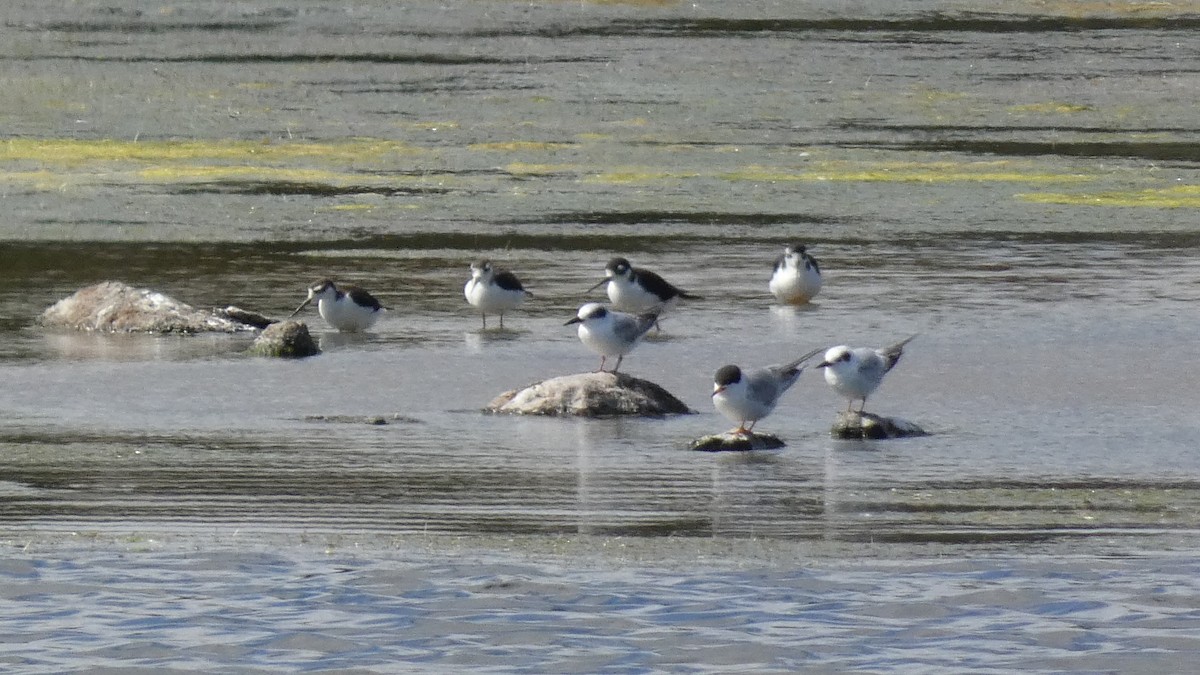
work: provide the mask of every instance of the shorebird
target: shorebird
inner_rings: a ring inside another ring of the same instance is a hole
[[[821,291],[822,279],[818,261],[806,252],[806,247],[802,245],[790,245],[785,248],[785,252],[777,258],[774,264],[774,271],[768,286],[770,291],[779,302],[798,305],[809,302]]]
[[[749,435],[757,421],[771,414],[783,394],[797,381],[804,370],[804,364],[822,350],[816,349],[789,363],[745,370],[735,365],[725,365],[716,371],[712,396],[713,403],[718,411],[740,425],[730,433]]]
[[[504,327],[503,318],[505,312],[516,308],[531,294],[526,291],[519,280],[513,273],[506,270],[495,268],[491,260],[481,259],[471,263],[472,278],[464,286],[464,295],[469,304],[480,310],[485,330],[487,313],[500,314],[500,329]]]
[[[317,303],[318,311],[324,320],[337,330],[343,332],[359,332],[370,328],[387,309],[367,291],[354,286],[348,286],[338,289],[332,280],[325,279],[309,287],[307,299],[287,318],[295,316],[315,299]]]
[[[674,307],[680,299],[701,299],[700,297],[684,291],[671,284],[656,273],[647,269],[634,267],[624,257],[615,257],[608,262],[605,268],[606,277],[587,290],[591,291],[607,283],[607,294],[615,309],[633,313],[643,313],[652,312],[661,315]]]
[[[617,372],[624,356],[634,349],[642,337],[656,322],[657,316],[654,312],[637,315],[611,310],[599,303],[587,303],[579,308],[577,315],[563,325],[579,324],[577,333],[582,343],[602,356],[598,372],[603,372],[606,359],[613,356],[617,357],[617,362],[612,371]]]
[[[853,348],[843,345],[833,347],[827,350],[822,361],[815,367],[825,369],[825,380],[839,394],[848,399],[847,413],[852,411],[853,400],[861,400],[862,404],[858,412],[862,413],[867,399],[879,386],[883,378],[898,362],[902,355],[904,346],[917,336],[914,335],[896,344],[879,349],[869,348]]]

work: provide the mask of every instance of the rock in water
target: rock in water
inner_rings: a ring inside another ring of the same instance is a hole
[[[43,312],[39,320],[42,326],[86,331],[123,332],[180,333],[223,332],[229,333],[255,330],[256,326],[228,317],[197,309],[159,292],[136,288],[120,282],[109,281],[86,287],[59,301]]]
[[[695,440],[688,446],[691,450],[712,452],[727,451],[744,451],[777,449],[787,446],[780,438],[771,434],[752,433],[748,434],[739,434],[731,431],[720,434],[705,436]]]
[[[321,350],[311,336],[304,322],[288,320],[270,325],[257,337],[252,345],[248,348],[247,353],[251,355],[287,358],[300,358],[320,354]]]
[[[693,413],[686,405],[657,384],[622,373],[596,372],[562,376],[542,381],[521,389],[502,393],[486,406],[486,412],[536,415],[598,417],[623,416],[658,416]]]
[[[883,417],[872,413],[846,412],[840,412],[837,417],[831,430],[832,437],[843,439],[887,439],[929,435],[929,434],[916,424],[903,419]]]
[[[216,308],[212,309],[214,315],[252,326],[256,328],[262,329],[278,321],[261,314],[232,305],[230,305],[222,309]]]

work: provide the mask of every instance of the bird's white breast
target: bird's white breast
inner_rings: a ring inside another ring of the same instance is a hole
[[[665,303],[656,295],[647,291],[640,285],[624,277],[613,277],[607,285],[607,293],[614,307],[620,311],[640,314],[656,310],[663,314],[677,302],[677,298],[672,298]]]
[[[781,302],[791,304],[802,304],[808,302],[819,293],[822,283],[820,273],[814,268],[799,260],[797,266],[789,263],[782,266],[774,272],[769,283],[769,291]]]
[[[627,342],[618,338],[613,331],[611,322],[586,322],[579,324],[578,335],[580,339],[587,347],[600,354],[607,357],[622,356],[629,353],[635,345],[637,341]]]
[[[717,410],[726,417],[735,422],[756,421],[765,417],[774,409],[774,403],[767,405],[751,400],[748,396],[748,390],[743,381],[735,384],[727,386],[725,390],[713,396],[713,403]]]
[[[344,296],[335,300],[321,298],[318,302],[318,312],[329,324],[340,331],[347,332],[356,332],[368,329],[376,323],[382,311],[367,307],[363,307],[354,303],[348,296]]]
[[[825,369],[824,377],[827,383],[837,392],[844,397],[851,399],[861,399],[870,395],[879,386],[879,379],[861,371],[858,366],[857,360],[850,362],[833,364]]]
[[[514,309],[524,300],[525,292],[520,290],[510,290],[502,288],[494,283],[488,283],[472,278],[465,287],[464,293],[468,302],[485,313],[495,313]]]

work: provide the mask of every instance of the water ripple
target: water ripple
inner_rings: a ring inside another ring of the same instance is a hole
[[[819,669],[914,670],[951,673],[962,669],[1017,670],[1064,667],[1107,670],[1136,658],[1142,668],[1177,672],[1200,648],[1194,629],[1200,617],[1200,570],[1194,562],[1167,558],[1095,561],[979,559],[947,564],[819,565],[799,570],[722,571],[705,568],[682,572],[657,568],[572,570],[490,558],[481,566],[417,558],[298,557],[273,554],[141,554],[139,566],[131,571],[122,555],[84,553],[71,561],[15,556],[0,571],[6,598],[21,600],[21,610],[0,617],[0,632],[9,637],[0,659],[29,673],[62,671],[85,661],[96,667],[252,668],[267,671],[353,669],[357,672],[393,672],[396,667],[486,667],[511,672],[633,672],[679,668],[692,672]]]

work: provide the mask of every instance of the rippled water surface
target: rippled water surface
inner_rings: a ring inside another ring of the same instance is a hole
[[[1196,533],[1200,515],[1195,301],[1200,297],[1196,110],[1200,8],[1190,3],[679,3],[676,2],[10,3],[0,17],[0,205],[0,528],[6,613],[0,659],[28,673],[86,669],[269,670],[774,671],[1183,670],[1197,651]],[[697,294],[626,360],[622,370],[662,383],[698,413],[666,420],[535,420],[479,414],[496,393],[597,364],[566,326],[611,255],[624,255]],[[163,291],[200,307],[236,304],[282,317],[320,276],[363,284],[394,310],[368,336],[338,336],[308,314],[326,353],[297,363],[245,358],[249,337],[64,334],[36,326],[42,309],[84,285],[113,278]],[[918,334],[869,407],[921,423],[932,436],[874,444],[831,441],[826,429],[842,402],[810,373],[760,427],[788,440],[778,453],[691,454],[688,441],[728,426],[710,407],[711,373],[724,363],[771,364],[829,344],[881,345]],[[482,331],[460,295],[470,261],[484,254],[514,269],[536,295],[500,331]],[[799,310],[774,306],[765,290],[772,259],[790,242],[806,243],[822,262],[826,287],[815,303]]]

